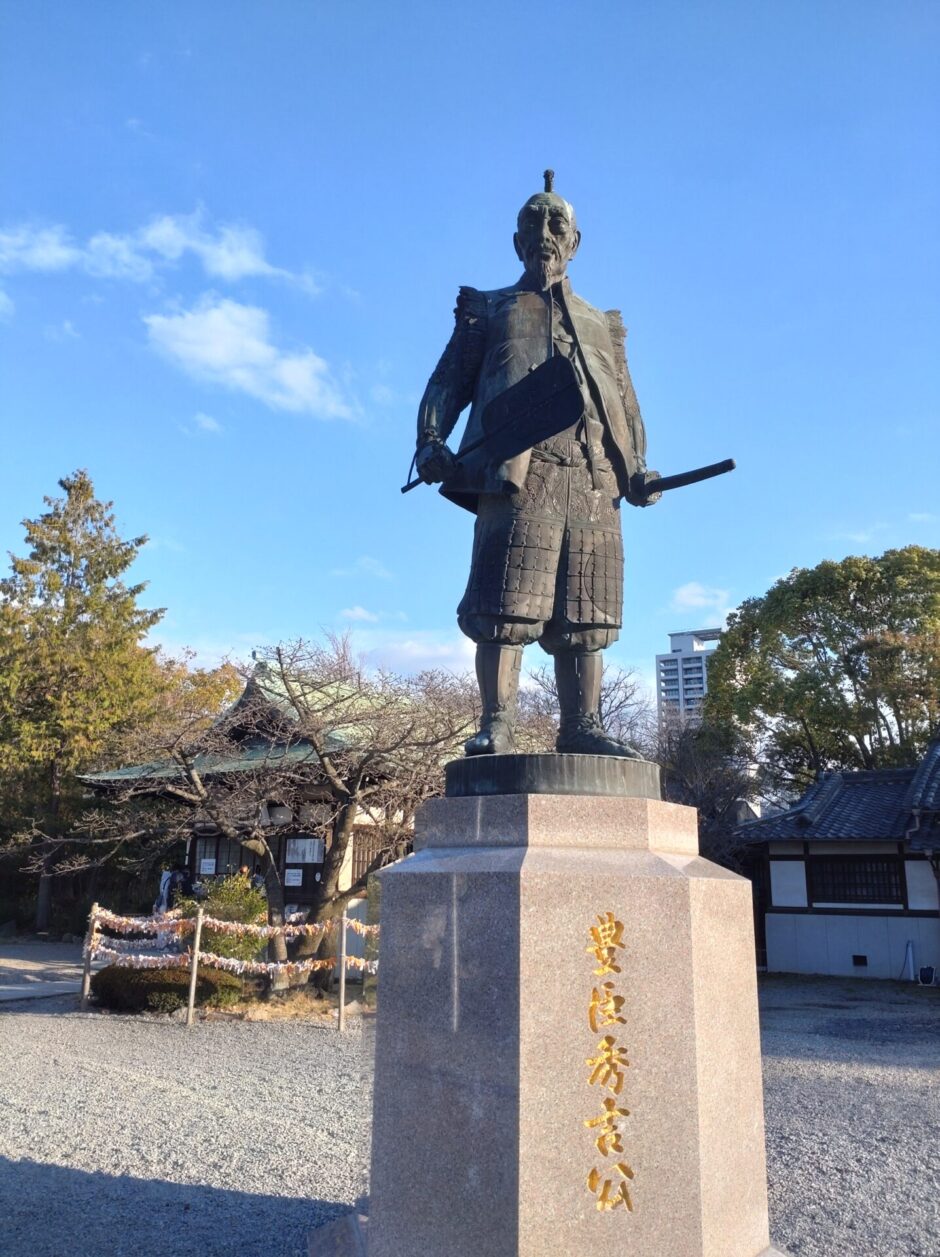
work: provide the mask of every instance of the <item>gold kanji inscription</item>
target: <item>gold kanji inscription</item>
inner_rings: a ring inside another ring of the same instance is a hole
[[[618,1095],[622,1089],[625,1076],[624,1069],[629,1066],[629,1061],[624,1054],[624,1050],[616,1042],[613,1036],[607,1035],[601,1041],[597,1049],[597,1057],[587,1058],[585,1063],[592,1069],[589,1081],[592,1086],[598,1084]]]
[[[614,1180],[602,1177],[602,1172],[593,1167],[588,1176],[587,1183],[588,1188],[596,1197],[596,1206],[599,1211],[611,1210],[621,1205],[625,1206],[628,1211],[633,1212],[633,1204],[627,1184],[627,1180],[633,1180],[634,1174],[631,1168],[624,1162],[618,1162],[613,1167],[622,1179],[614,1191]]]
[[[604,1113],[597,1117],[584,1120],[584,1126],[596,1130],[595,1145],[602,1156],[608,1156],[613,1152],[622,1153],[623,1149],[618,1122],[620,1118],[628,1116],[630,1111],[625,1108],[618,1107],[614,1097],[606,1097],[603,1102]]]
[[[619,1015],[625,1001],[623,996],[615,994],[612,982],[604,982],[600,988],[593,988],[588,1012],[588,1019],[592,1031],[596,1033],[599,1029],[626,1024],[625,1018]]]
[[[612,911],[597,917],[599,924],[590,928],[592,945],[585,950],[594,955],[598,967],[594,971],[595,975],[603,977],[613,973],[619,974],[622,970],[616,963],[616,951],[625,948],[622,939],[624,928],[623,923],[615,919]]]

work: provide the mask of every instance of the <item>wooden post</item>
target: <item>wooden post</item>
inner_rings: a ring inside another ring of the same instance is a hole
[[[83,1011],[87,1010],[90,989],[92,956],[92,948],[97,932],[97,916],[99,909],[99,905],[96,901],[91,908],[88,927],[85,940],[83,962],[83,973],[81,989],[80,1009]]]
[[[198,906],[192,948],[192,957],[190,983],[187,1011],[185,1024],[189,1026],[193,1025],[199,951],[203,917],[203,907]]]
[[[347,946],[347,917],[345,907],[341,919],[340,951],[339,958],[339,994],[338,1017],[338,1030],[342,1033],[345,1029],[345,998],[346,976]]]

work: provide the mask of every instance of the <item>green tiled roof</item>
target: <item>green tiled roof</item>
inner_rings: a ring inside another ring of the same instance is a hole
[[[195,769],[201,776],[208,777],[239,773],[256,772],[268,767],[277,768],[287,763],[316,765],[316,756],[309,743],[302,741],[286,746],[259,739],[244,743],[233,743],[231,755],[216,753],[196,755],[193,761]],[[183,775],[179,766],[170,760],[139,765],[126,766],[114,770],[82,775],[80,780],[91,785],[128,784],[141,780],[169,781],[181,779]]]

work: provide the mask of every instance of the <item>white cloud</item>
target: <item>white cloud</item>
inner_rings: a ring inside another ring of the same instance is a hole
[[[198,210],[190,215],[166,215],[154,220],[138,233],[139,247],[153,252],[167,261],[176,262],[189,251],[200,259],[207,276],[232,281],[251,276],[270,276],[291,278],[289,272],[271,265],[265,258],[263,236],[256,230],[247,226],[221,225],[214,233],[204,228],[204,211]]]
[[[330,576],[347,577],[365,574],[384,581],[390,581],[395,579],[394,573],[390,571],[378,560],[373,557],[364,555],[357,558],[351,567],[331,570]]]
[[[314,294],[321,290],[310,271],[297,275],[271,264],[265,256],[265,243],[260,231],[243,224],[209,224],[204,210],[199,209],[189,215],[161,215],[134,232],[120,234],[104,231],[93,234],[84,245],[75,243],[65,225],[42,226],[23,224],[0,231],[0,270],[53,272],[76,268],[96,277],[145,282],[152,278],[155,269],[176,264],[188,254],[198,259],[207,277],[232,282],[253,276],[287,280]]]
[[[86,272],[94,277],[130,280],[134,282],[144,282],[152,278],[154,268],[151,260],[142,253],[132,238],[100,231],[88,241],[81,258],[81,265]]]
[[[211,416],[202,412],[197,412],[194,417],[194,424],[201,430],[208,433],[219,434],[224,430],[221,424]]]
[[[152,346],[194,377],[251,395],[274,409],[308,413],[321,418],[350,418],[353,411],[331,374],[328,364],[308,347],[295,352],[281,350],[271,340],[269,313],[265,309],[207,295],[191,310],[169,315],[144,316]]]
[[[357,604],[355,606],[341,610],[340,614],[341,618],[357,622],[366,622],[377,623],[381,618],[379,614],[372,612]]]
[[[23,225],[0,231],[0,271],[33,270],[43,272],[52,272],[66,269],[77,264],[82,259],[82,251],[73,244],[65,228],[61,226],[41,228]]]
[[[15,313],[15,304],[6,292],[0,289],[0,323],[10,321]]]
[[[733,608],[729,602],[730,590],[704,585],[696,581],[690,581],[676,589],[672,596],[670,607],[671,611],[684,612],[700,611],[707,612],[713,618],[724,620]]]
[[[912,512],[908,514],[908,521],[915,523],[922,523],[926,524],[938,522],[940,516],[929,512]]]
[[[148,647],[159,647],[167,656],[180,657],[192,651],[195,666],[214,668],[227,661],[250,669],[252,651],[257,648],[275,645],[277,640],[269,632],[262,630],[243,632],[234,632],[228,637],[185,635],[179,631],[179,625],[162,624],[145,639]]]
[[[431,631],[395,632],[390,630],[354,629],[352,635],[353,644],[371,664],[404,673],[412,673],[431,668],[438,668],[462,674],[472,671],[474,665],[475,645],[458,632],[440,633]]]

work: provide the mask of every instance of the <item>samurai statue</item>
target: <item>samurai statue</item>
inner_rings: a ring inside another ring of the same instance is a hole
[[[604,649],[617,640],[622,623],[624,565],[619,502],[646,507],[660,495],[643,491],[656,474],[647,472],[645,431],[625,357],[625,330],[619,311],[599,311],[574,293],[565,272],[582,239],[573,207],[553,190],[553,172],[545,171],[544,191],[530,197],[519,211],[513,245],[525,271],[515,284],[488,292],[462,287],[457,298],[455,331],[429,381],[419,408],[415,465],[420,481],[441,484],[444,496],[476,514],[470,576],[457,612],[460,630],[476,644],[476,671],[482,702],[481,728],[466,744],[466,755],[513,753],[519,676],[524,646],[537,640],[554,661],[560,717],[556,748],[559,752],[639,758],[635,750],[604,731],[599,714]],[[445,444],[467,404],[472,407],[457,455]]]

